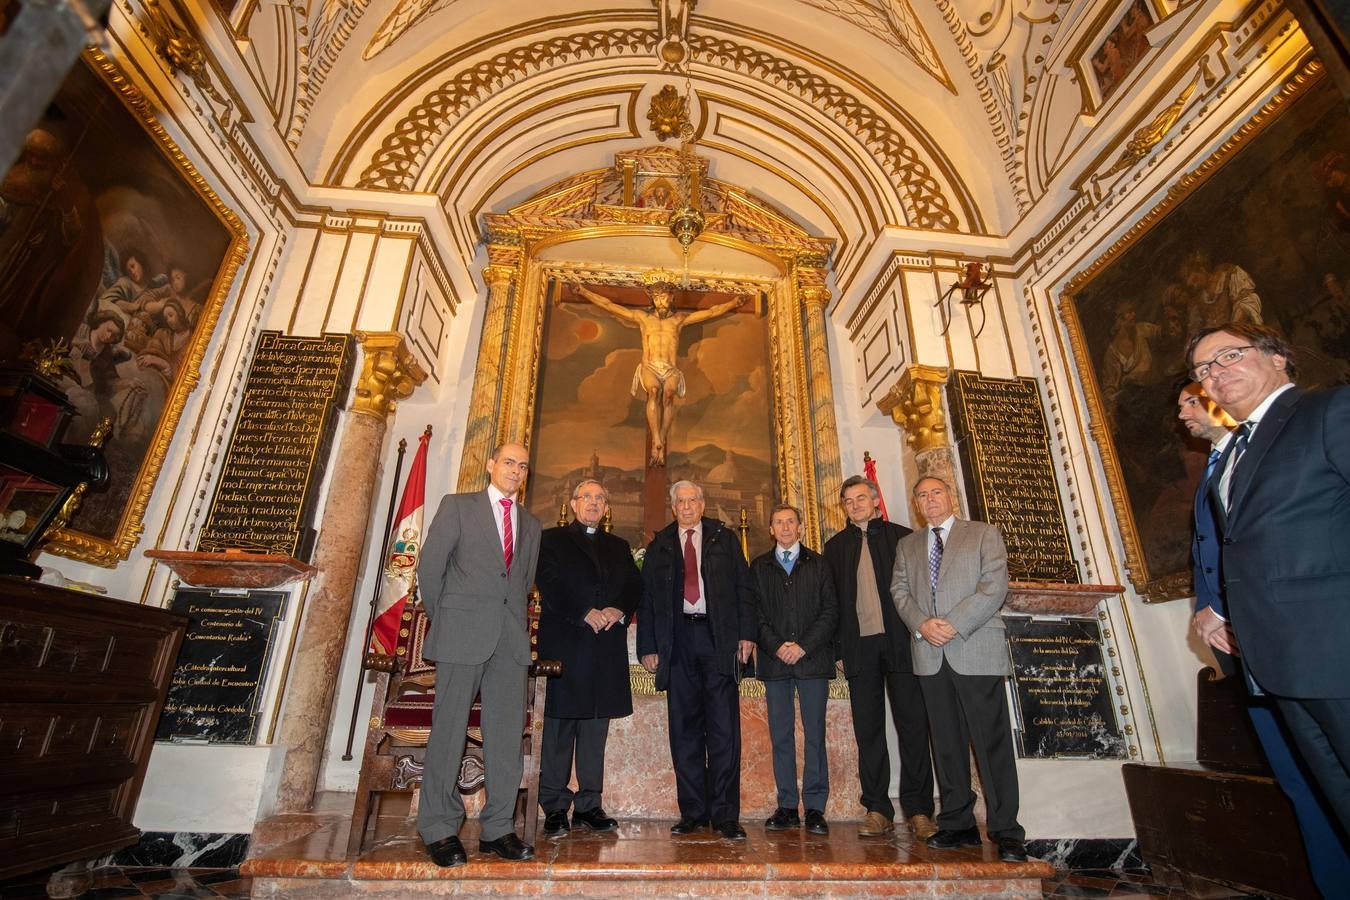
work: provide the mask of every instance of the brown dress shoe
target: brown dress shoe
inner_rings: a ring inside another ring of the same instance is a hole
[[[917,814],[908,818],[909,825],[915,837],[920,841],[925,841],[939,830],[936,824],[929,816],[922,814]]]
[[[879,811],[868,811],[863,821],[858,827],[858,836],[882,836],[892,833],[894,829],[894,823]]]

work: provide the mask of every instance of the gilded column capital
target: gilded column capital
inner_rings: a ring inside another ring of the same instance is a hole
[[[517,271],[516,267],[510,265],[493,263],[484,267],[483,271],[485,283],[491,288],[510,287],[516,277]]]
[[[363,349],[363,367],[357,383],[355,400],[352,405],[352,412],[384,420],[395,410],[397,401],[410,397],[413,390],[426,380],[427,374],[407,347],[403,336],[395,332],[375,332],[357,331],[356,335]]]
[[[826,273],[824,268],[799,268],[796,272],[796,291],[798,296],[806,306],[823,310],[833,296],[826,285]]]
[[[896,383],[878,403],[878,408],[904,430],[907,444],[917,453],[948,448],[949,442],[941,392],[949,377],[949,369],[915,364],[910,366]]]

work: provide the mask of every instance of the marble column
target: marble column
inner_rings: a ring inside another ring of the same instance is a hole
[[[949,378],[949,369],[913,363],[879,402],[877,407],[904,431],[906,443],[913,452],[919,478],[934,476],[958,489],[954,500],[957,515],[961,513],[960,488],[963,484],[952,448],[943,403],[942,391]]]
[[[285,703],[276,742],[284,756],[273,811],[281,814],[309,810],[317,787],[343,650],[346,644],[360,562],[364,554],[387,423],[397,401],[408,397],[427,377],[398,334],[386,332],[356,332],[363,351],[363,367],[338,449],[330,461],[331,479],[312,562],[319,572],[312,579],[288,682],[284,689]]]
[[[501,420],[502,404],[503,367],[508,343],[505,339],[521,257],[519,247],[489,245],[489,265],[483,270],[488,293],[476,367],[472,397],[466,428],[458,485],[458,491],[478,490],[486,486],[485,468],[488,458],[498,441],[498,427]]]
[[[825,284],[825,271],[822,266],[799,267],[796,272],[796,291],[805,311],[805,346],[807,358],[810,418],[814,439],[814,483],[820,495],[817,501],[821,516],[821,543],[843,528],[845,523],[841,506],[835,500],[835,493],[842,482],[842,468],[839,448],[826,329],[825,310],[832,295]]]

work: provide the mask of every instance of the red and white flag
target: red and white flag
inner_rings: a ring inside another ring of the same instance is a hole
[[[419,438],[419,445],[403,491],[391,537],[391,544],[372,632],[371,652],[393,655],[399,634],[402,614],[411,595],[423,530],[427,453],[431,432],[429,427]]]
[[[887,510],[879,485],[876,468],[876,461],[865,450],[864,457],[864,476],[877,485],[878,500],[878,504],[883,521],[889,521]]]

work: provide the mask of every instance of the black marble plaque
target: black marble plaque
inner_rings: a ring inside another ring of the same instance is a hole
[[[198,541],[198,551],[215,552],[236,549],[284,555],[308,562],[315,536],[311,523],[316,496],[330,452],[338,411],[349,389],[353,360],[351,336],[294,337],[263,331],[245,384],[240,410],[208,515]]]
[[[287,593],[278,591],[221,592],[185,587],[176,592],[170,609],[188,616],[190,621],[178,658],[156,734],[156,740],[203,740],[216,743],[250,744],[256,740],[258,728],[258,706],[273,649],[273,633],[284,612]]]
[[[1098,621],[1088,618],[1039,619],[1026,616],[1004,615],[1012,666],[1020,756],[1034,758],[1127,758],[1128,749],[1117,721],[1107,682]]]
[[[1002,379],[985,377],[975,372],[956,371],[948,387],[952,432],[966,475],[971,518],[998,525],[1007,545],[1010,578],[1016,581],[1080,582],[1073,558],[1050,453],[1046,424],[1035,378]]]

